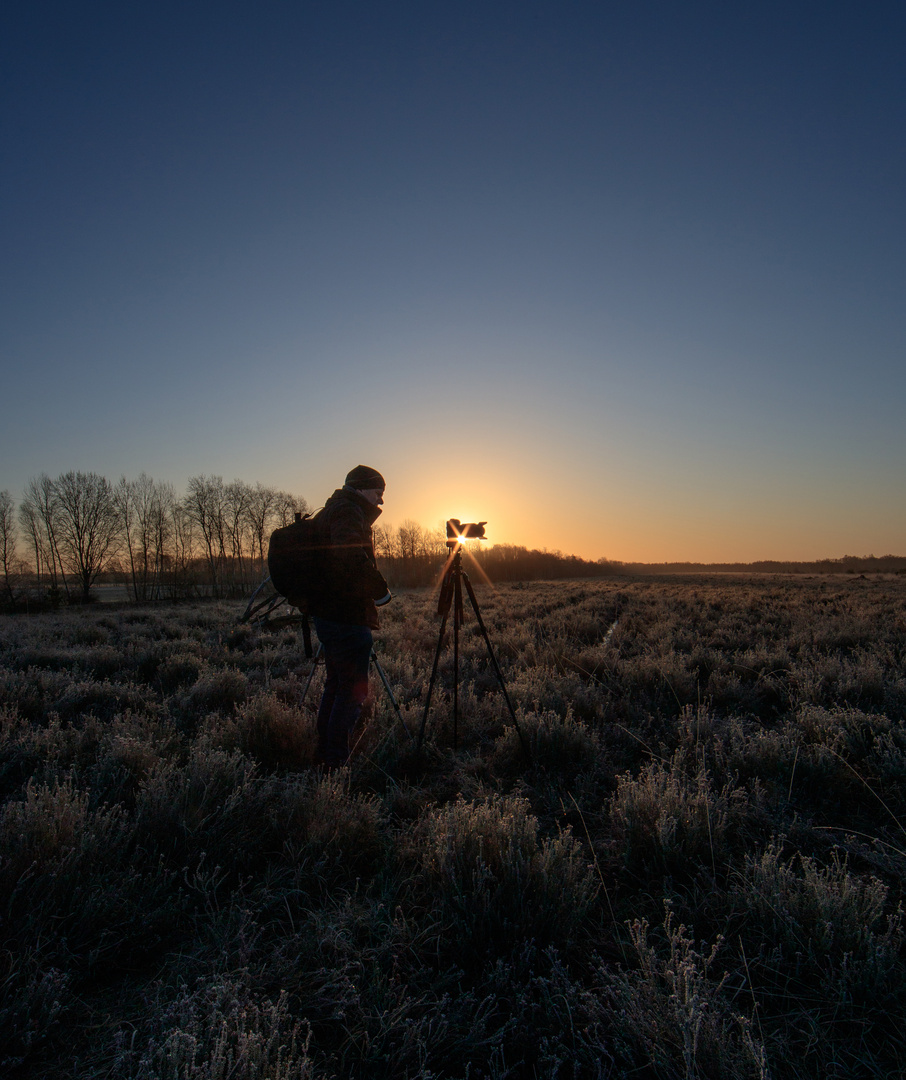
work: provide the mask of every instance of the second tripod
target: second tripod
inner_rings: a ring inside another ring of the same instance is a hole
[[[428,687],[418,739],[418,747],[422,747],[434,687],[437,676],[447,622],[452,608],[453,618],[453,741],[455,750],[457,744],[459,713],[459,633],[463,620],[464,609],[462,588],[464,584],[498,682],[524,751],[528,755],[529,751],[519,724],[485,625],[468,574],[462,569],[462,545],[456,541],[444,572],[438,605],[438,613],[442,618],[432,670]]]
[[[375,651],[372,647],[370,655],[370,661],[378,673],[387,695],[400,722],[407,735],[411,740],[412,736],[404,720],[386,674],[379,661]],[[320,642],[314,656],[311,669],[299,703],[299,708],[303,706],[314,677],[315,672],[323,654],[323,646]]]

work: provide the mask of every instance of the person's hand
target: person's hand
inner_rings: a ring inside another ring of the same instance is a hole
[[[385,596],[379,599],[375,600],[375,606],[380,607],[386,605],[392,598],[392,593],[388,590]]]

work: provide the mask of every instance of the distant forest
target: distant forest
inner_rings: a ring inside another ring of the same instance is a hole
[[[847,555],[840,558],[828,558],[811,561],[787,561],[761,560],[749,563],[705,563],[677,562],[652,564],[636,563],[612,563],[621,571],[636,574],[677,574],[703,572],[714,573],[810,574],[853,574],[906,573],[906,556],[888,555],[878,557],[874,555],[860,556]]]
[[[113,483],[94,473],[68,472],[53,480],[45,474],[29,482],[18,504],[7,490],[0,493],[0,585],[3,607],[10,609],[47,603],[85,602],[95,598],[101,585],[138,601],[200,597],[239,597],[249,595],[265,577],[267,545],[271,530],[312,509],[305,498],[258,483],[224,482],[221,476],[191,476],[184,494],[145,475]],[[517,545],[468,543],[468,557],[478,579],[503,582],[625,575],[706,573],[906,573],[906,558],[892,555],[823,559],[812,562],[698,563],[632,563],[601,559],[592,561],[554,551],[532,549]],[[444,529],[406,520],[399,525],[379,525],[374,531],[376,557],[392,588],[423,586],[435,583],[447,557]]]

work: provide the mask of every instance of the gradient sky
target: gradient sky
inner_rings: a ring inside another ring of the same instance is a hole
[[[894,3],[458,2],[135,2],[29,3],[14,4],[0,27],[0,395],[0,484],[18,499],[28,478],[72,469],[133,478],[143,471],[182,490],[200,472],[279,486],[319,504],[360,461],[387,476],[384,522],[487,519],[489,539],[625,561],[798,559],[906,552],[906,4]]]

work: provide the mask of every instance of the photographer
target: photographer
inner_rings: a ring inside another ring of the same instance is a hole
[[[342,766],[349,758],[349,738],[360,715],[368,690],[368,673],[373,644],[372,630],[378,627],[377,607],[391,600],[387,583],[376,567],[371,528],[381,512],[385,482],[380,472],[360,464],[346,475],[344,486],[332,494],[319,515],[319,531],[326,550],[324,589],[310,599],[309,608],[326,662],[325,686],[317,718],[317,762],[329,770]]]

